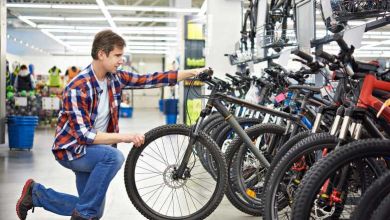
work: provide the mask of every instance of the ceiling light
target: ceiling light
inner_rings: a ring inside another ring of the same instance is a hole
[[[125,36],[124,39],[127,40],[133,40],[150,41],[177,41],[177,38],[175,37],[157,36]],[[55,36],[59,39],[66,40],[93,40],[94,38],[94,36],[83,36],[65,35],[57,36],[59,35]]]
[[[37,20],[56,21],[106,21],[106,17],[63,17],[37,16],[19,16],[26,19],[31,20]],[[113,21],[134,22],[158,22],[171,23],[175,23],[179,22],[177,18],[159,17],[158,17],[112,17]]]
[[[117,27],[111,16],[111,14],[109,13],[105,4],[103,1],[104,0],[96,0],[96,2],[98,5],[103,14],[112,28],[117,28]]]
[[[29,4],[21,3],[6,3],[7,8],[25,8],[29,9],[33,8],[46,9],[64,9],[87,10],[96,10],[100,9],[98,5],[78,4],[41,4],[33,3]],[[136,11],[159,12],[166,12],[187,13],[197,13],[201,10],[198,8],[179,8],[165,7],[143,6],[125,6],[114,5],[105,7],[109,10],[120,11]]]
[[[177,46],[177,43],[175,42],[157,42],[145,41],[147,42],[139,41],[129,41],[131,42],[126,42],[126,45],[129,46],[142,46],[140,45],[149,46]],[[67,44],[72,45],[81,45],[92,46],[92,42],[84,41],[66,41]]]
[[[181,8],[165,7],[161,7],[141,6],[124,6],[110,5],[112,6],[107,6],[108,11],[109,10],[118,11],[138,11],[157,12],[167,12],[186,13],[199,13],[200,9],[198,8]]]
[[[124,34],[136,34],[155,35],[176,35],[179,33],[175,31],[163,31],[145,30],[121,30],[121,33]],[[44,30],[48,32],[57,33],[84,33],[95,34],[99,31],[98,29],[94,30],[82,30],[64,29],[42,29],[40,30]]]
[[[114,22],[115,21],[119,21],[136,22],[156,22],[173,23],[177,23],[178,21],[178,19],[176,18],[166,18],[160,17],[162,18],[146,17],[113,17]]]
[[[17,16],[19,20],[20,19],[22,21],[35,28],[37,25],[33,22],[20,16]]]

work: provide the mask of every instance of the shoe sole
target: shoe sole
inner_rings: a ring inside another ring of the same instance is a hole
[[[20,215],[18,207],[19,207],[23,199],[28,192],[29,187],[30,187],[33,182],[33,180],[32,179],[28,179],[24,185],[21,196],[17,202],[16,207],[16,211],[18,216],[20,220],[24,220]]]

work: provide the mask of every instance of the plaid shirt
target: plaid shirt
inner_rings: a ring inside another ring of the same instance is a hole
[[[94,123],[97,117],[98,101],[102,90],[99,86],[91,65],[90,65],[76,76],[65,88],[63,94],[63,104],[60,111],[57,125],[55,139],[52,150],[57,160],[72,160],[83,156],[86,152],[86,146],[92,144],[96,136],[97,132],[94,127]],[[121,100],[121,91],[123,87],[132,88],[152,88],[170,85],[175,85],[177,82],[177,71],[161,72],[156,72],[152,74],[139,75],[129,72],[119,71],[115,73],[108,73],[107,76],[109,100],[110,118],[107,130],[108,133],[119,132],[118,121],[118,107]]]

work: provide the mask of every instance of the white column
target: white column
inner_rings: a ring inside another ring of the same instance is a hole
[[[214,75],[223,78],[225,73],[233,73],[236,71],[236,67],[230,65],[228,58],[223,55],[225,54],[234,52],[235,44],[240,40],[241,18],[241,1],[237,0],[209,0],[207,7],[206,44],[206,66],[214,68]]]
[[[0,55],[0,144],[4,144],[5,142],[5,127],[6,107],[6,38],[6,23],[7,15],[6,4],[6,0],[0,0]]]

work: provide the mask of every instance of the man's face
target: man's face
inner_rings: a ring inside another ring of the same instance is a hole
[[[123,48],[119,48],[115,46],[114,48],[115,49],[111,51],[108,56],[102,51],[101,50],[102,54],[101,54],[103,65],[106,71],[109,72],[113,73],[116,72],[117,68],[121,65],[123,64],[123,53],[124,49]]]

